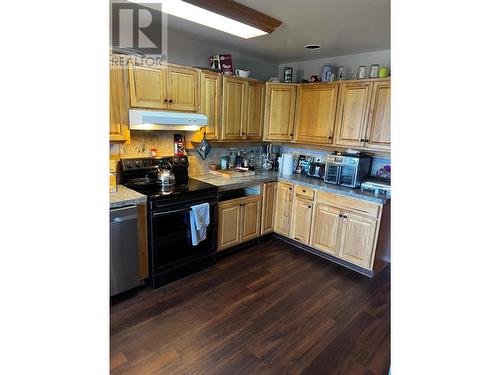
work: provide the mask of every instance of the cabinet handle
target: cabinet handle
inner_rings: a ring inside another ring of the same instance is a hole
[[[348,217],[345,215],[341,216],[345,219]]]
[[[308,204],[308,208],[311,208],[313,206],[309,205]]]
[[[328,139],[331,140],[332,138],[332,136],[329,136]]]
[[[292,189],[292,187],[287,188],[291,191]]]
[[[342,214],[337,215],[340,217],[342,217]]]
[[[293,136],[293,133],[288,134],[291,136]]]
[[[306,193],[306,190],[302,190],[303,193]]]
[[[169,103],[169,99],[164,99],[165,104],[166,103]]]

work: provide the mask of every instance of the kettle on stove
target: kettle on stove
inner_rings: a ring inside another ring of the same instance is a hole
[[[172,170],[173,169],[172,165],[168,162],[167,161],[168,167],[167,169],[164,165],[158,167],[158,173],[157,178],[159,182],[163,185],[171,185],[175,184],[175,176]]]

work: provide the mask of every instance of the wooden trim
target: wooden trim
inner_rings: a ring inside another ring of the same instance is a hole
[[[147,278],[149,274],[148,271],[148,251],[147,228],[147,209],[145,204],[137,205],[138,209],[138,228],[139,250],[139,274],[141,281]]]
[[[258,11],[232,0],[183,0],[186,2],[202,8],[227,17],[254,27],[264,31],[271,34],[276,28],[280,26],[282,22],[276,19]]]

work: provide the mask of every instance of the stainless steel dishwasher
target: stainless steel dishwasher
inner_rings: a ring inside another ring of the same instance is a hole
[[[141,284],[139,273],[139,254],[138,231],[138,211],[137,206],[130,206],[122,208],[114,209],[110,210],[110,295],[112,296],[125,291]]]

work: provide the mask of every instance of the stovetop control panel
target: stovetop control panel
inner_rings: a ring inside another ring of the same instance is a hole
[[[156,168],[161,165],[170,163],[174,168],[187,168],[189,165],[187,156],[172,156],[170,157],[132,158],[128,159],[122,159],[122,166],[124,171],[134,171],[151,169]]]

